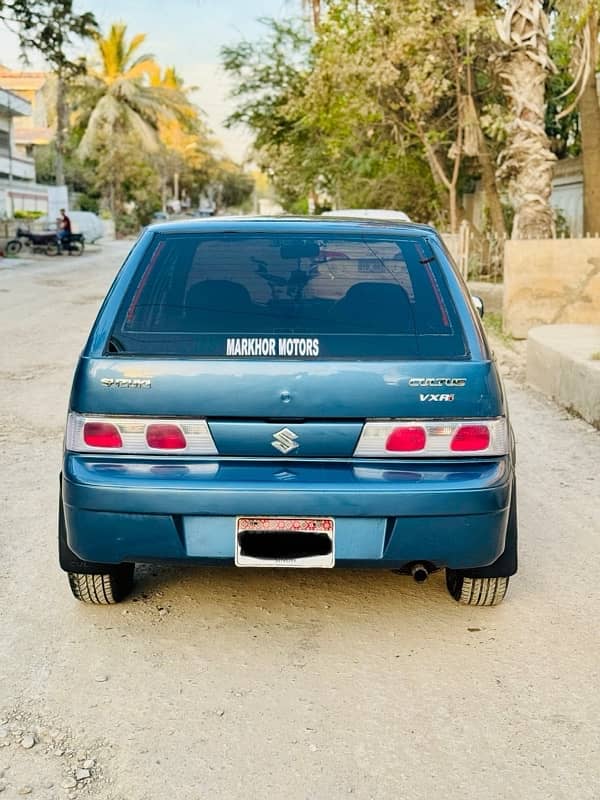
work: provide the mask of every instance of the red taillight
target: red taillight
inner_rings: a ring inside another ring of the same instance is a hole
[[[394,429],[388,437],[386,442],[385,449],[391,452],[412,452],[424,449],[426,442],[426,432],[424,428],[419,426],[407,426]]]
[[[86,445],[91,447],[110,448],[122,448],[122,439],[119,431],[116,425],[104,422],[86,422],[83,429],[83,439]]]
[[[185,449],[187,444],[186,439],[181,429],[178,425],[163,423],[158,424],[151,424],[147,427],[146,434],[146,440],[149,447],[168,450]]]
[[[487,449],[490,443],[490,433],[488,427],[484,425],[462,425],[455,433],[452,439],[450,447],[451,451],[481,451]]]

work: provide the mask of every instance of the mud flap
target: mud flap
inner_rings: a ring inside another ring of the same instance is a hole
[[[58,542],[59,562],[61,569],[67,572],[86,574],[105,574],[110,572],[115,569],[115,564],[104,564],[86,561],[79,558],[70,549],[67,542],[67,536],[62,499],[62,473],[60,477],[58,520]]]
[[[455,571],[460,576],[472,578],[482,578],[505,577],[514,575],[518,569],[518,532],[516,479],[513,479],[513,483],[511,495],[511,502],[507,527],[505,550],[495,562],[487,566]]]

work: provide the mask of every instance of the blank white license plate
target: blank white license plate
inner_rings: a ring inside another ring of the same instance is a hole
[[[335,565],[335,523],[333,518],[299,517],[251,517],[241,516],[236,519],[235,550],[235,565],[242,567],[331,568]]]

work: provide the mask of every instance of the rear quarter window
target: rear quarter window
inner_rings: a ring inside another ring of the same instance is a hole
[[[467,357],[463,331],[441,270],[426,239],[373,236],[277,236],[261,234],[163,234],[154,237],[125,295],[112,330],[113,349],[126,355],[215,357],[395,359],[401,358],[458,359]]]

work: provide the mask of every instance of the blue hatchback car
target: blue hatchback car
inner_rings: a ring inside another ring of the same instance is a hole
[[[395,569],[423,582],[433,570],[445,569],[448,589],[454,600],[473,605],[495,605],[503,599],[518,562],[514,443],[501,381],[471,297],[433,228],[411,223],[353,219],[287,218],[220,218],[153,225],[141,235],[118,274],[102,306],[76,369],[68,413],[59,512],[59,556],[75,598],[92,603],[118,603],[132,588],[135,562],[183,562],[209,565],[300,568],[360,567]]]

